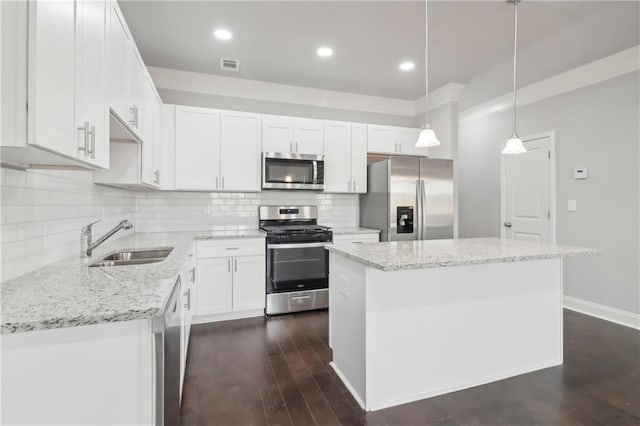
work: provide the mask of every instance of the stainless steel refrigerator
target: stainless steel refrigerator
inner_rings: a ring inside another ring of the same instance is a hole
[[[396,241],[453,238],[455,207],[453,171],[453,160],[398,157],[400,158],[391,158],[369,165],[367,170],[368,192],[360,196],[360,226],[381,230],[381,241]]]

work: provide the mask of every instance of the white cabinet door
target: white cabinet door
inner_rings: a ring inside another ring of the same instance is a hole
[[[195,293],[196,307],[196,314],[199,316],[219,313],[232,312],[233,287],[232,270],[232,258],[208,258],[206,259],[198,259],[197,264],[196,295]]]
[[[272,152],[287,153],[294,152],[293,143],[293,121],[291,117],[286,117],[263,115],[262,118],[262,151],[267,152]]]
[[[394,127],[389,126],[367,125],[367,138],[368,152],[376,153],[393,154],[397,153],[398,149],[396,135],[396,131]]]
[[[128,61],[130,51],[129,42],[126,30],[126,26],[122,17],[118,12],[117,3],[113,2],[110,7],[110,18],[108,67],[110,108],[123,122],[128,123],[132,118],[129,101],[129,86]]]
[[[127,73],[129,78],[128,89],[131,119],[129,121],[129,126],[141,140],[145,138],[142,132],[144,119],[143,115],[144,105],[144,76],[143,65],[138,57],[133,44],[129,44]]]
[[[217,190],[219,185],[220,120],[220,111],[210,109],[186,107],[176,107],[175,117],[175,181],[176,189],[185,190]]]
[[[325,182],[325,192],[350,192],[352,187],[351,174],[351,124],[347,122],[325,121],[324,126]],[[366,162],[366,151],[365,153],[365,164]]]
[[[76,105],[75,110],[77,127],[88,126],[88,146],[86,151],[79,151],[79,159],[103,168],[109,168],[108,108],[107,87],[106,41],[107,33],[108,10],[106,0],[79,0],[76,5],[77,38],[76,71]]]
[[[294,138],[293,142],[294,152],[302,154],[322,154],[324,150],[323,145],[323,121],[321,120],[296,118],[294,121]]]
[[[237,311],[263,309],[265,306],[265,256],[247,256],[233,258],[233,310]]]
[[[152,139],[154,146],[153,155],[154,182],[157,187],[161,187],[161,180],[163,177],[163,149],[162,145],[163,141],[162,137],[163,125],[162,123],[163,107],[161,100],[154,91],[154,97],[152,106],[153,108],[153,124]]]
[[[367,127],[363,124],[355,124],[351,124],[351,151],[350,155],[351,163],[351,192],[360,193],[367,193]]]
[[[418,139],[420,131],[419,129],[411,128],[397,128],[397,139],[399,147],[399,153],[405,155],[410,155],[427,156],[427,148],[420,148],[414,147]]]
[[[227,191],[260,191],[261,183],[261,144],[260,140],[261,124],[261,118],[259,114],[228,111],[221,111],[220,159],[220,189]]]
[[[162,151],[161,155],[160,178],[160,187],[164,190],[175,190],[175,114],[176,106],[161,104],[160,136]]]
[[[153,186],[158,186],[156,174],[155,156],[155,152],[159,147],[154,139],[154,114],[156,110],[155,103],[155,93],[150,81],[145,78],[143,87],[141,117],[141,123],[143,126],[141,130],[142,142],[142,166],[141,177],[142,183]]]
[[[29,128],[28,135],[29,143],[74,158],[79,158],[78,143],[86,141],[83,129],[79,131],[75,118],[76,62],[76,34],[75,5],[73,1],[58,1],[54,2],[41,1],[30,3],[29,12],[30,37],[29,44],[29,112],[28,116]]]

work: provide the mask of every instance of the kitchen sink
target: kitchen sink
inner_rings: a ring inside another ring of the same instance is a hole
[[[174,247],[169,247],[165,248],[148,250],[133,250],[121,251],[110,254],[89,265],[89,267],[125,266],[155,263],[163,261],[172,251]]]

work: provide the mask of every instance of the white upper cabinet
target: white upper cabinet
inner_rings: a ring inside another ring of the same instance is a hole
[[[261,116],[257,114],[229,111],[221,111],[221,123],[220,152],[215,161],[220,161],[220,189],[230,191],[260,191],[261,185]]]
[[[427,148],[416,148],[415,146],[420,130],[413,128],[397,127],[393,126],[371,125],[367,125],[368,141],[368,152],[372,153],[404,155],[427,156],[428,152]]]
[[[325,121],[324,126],[324,141],[325,169],[324,192],[350,192],[351,188],[351,124],[345,122]]]
[[[352,187],[351,192],[360,193],[367,193],[367,126],[364,124],[354,124],[351,125],[351,175]]]
[[[324,150],[323,129],[323,120],[296,118],[294,121],[294,152],[302,154],[322,154]]]
[[[156,150],[157,152],[161,151],[160,156],[161,165],[160,184],[161,189],[166,190],[175,190],[175,114],[176,108],[174,105],[162,104],[160,106],[161,112],[158,130],[160,134],[159,142],[161,146],[161,150]]]
[[[151,131],[144,128],[145,109],[145,96],[147,75],[145,66],[139,55],[134,41],[131,36],[117,3],[113,2],[110,9],[111,18],[109,40],[109,95],[111,112],[139,139],[144,140]]]
[[[175,187],[179,190],[218,190],[221,185],[220,178],[219,158],[220,146],[220,112],[216,110],[201,108],[178,106],[175,112]],[[236,166],[242,168],[242,164]]]
[[[325,183],[325,192],[350,193],[366,193],[366,175],[367,153],[366,125],[334,121],[324,121]]]
[[[142,95],[142,113],[141,122],[145,124],[142,129],[142,164],[141,177],[142,183],[153,186],[159,186],[159,170],[158,157],[157,153],[160,149],[160,141],[153,137],[158,137],[159,133],[154,131],[155,124],[160,119],[156,96],[154,89],[150,81],[145,79]]]
[[[110,109],[125,123],[132,119],[129,101],[129,77],[127,71],[130,54],[129,41],[126,25],[122,16],[118,11],[114,4],[110,9],[109,53],[108,57],[109,73],[109,87]]]
[[[297,153],[304,154],[323,154],[323,124],[322,120],[309,119],[293,117],[279,116],[263,115],[262,120],[262,151],[267,152]]]
[[[88,128],[88,144],[86,152],[80,151],[86,156],[86,161],[102,168],[109,168],[108,100],[106,84],[107,80],[107,41],[108,7],[106,1],[83,0],[77,2],[76,8],[77,24],[77,50],[79,58],[77,58],[76,122],[78,128]]]
[[[294,136],[293,121],[293,117],[286,117],[263,115],[262,118],[262,151],[267,152],[276,152],[285,153],[294,152],[293,140]]]
[[[107,108],[105,88],[106,84],[105,54],[106,44],[106,3],[102,1],[79,0],[51,2],[41,1],[29,3],[29,24],[28,143],[88,164],[100,167],[108,167],[106,137],[107,133],[106,126]]]

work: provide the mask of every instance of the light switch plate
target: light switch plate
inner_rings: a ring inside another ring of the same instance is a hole
[[[579,180],[589,179],[588,178],[588,169],[586,168],[578,168],[574,169],[574,179]]]
[[[568,200],[568,211],[574,212],[577,211],[577,205],[576,200]]]

